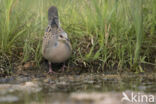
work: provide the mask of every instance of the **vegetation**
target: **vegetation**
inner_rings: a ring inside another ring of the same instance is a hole
[[[41,51],[42,38],[48,21],[47,16],[47,11],[50,6],[54,5],[58,7],[61,25],[69,35],[72,43],[73,49],[73,54],[71,60],[68,62],[73,65],[87,67],[90,72],[93,68],[94,71],[109,69],[114,69],[114,68],[122,70],[126,68],[131,69],[137,71],[143,71],[141,65],[141,64],[145,64],[156,65],[156,14],[156,0],[21,0],[0,0],[0,53],[2,57],[0,61],[2,68],[2,63],[5,59],[9,60],[7,65],[9,65],[13,62],[26,62],[32,60],[39,64],[42,58]]]

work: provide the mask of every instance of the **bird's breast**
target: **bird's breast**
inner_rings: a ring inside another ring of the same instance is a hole
[[[57,42],[55,45],[55,46],[50,47],[47,51],[47,59],[52,62],[55,63],[61,63],[67,60],[71,55],[72,50],[71,49],[69,45],[70,45],[70,43],[62,42]]]

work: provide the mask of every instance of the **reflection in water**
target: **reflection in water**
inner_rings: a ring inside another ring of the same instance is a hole
[[[123,96],[121,92],[125,92],[129,95],[126,96],[131,96],[132,92],[136,93],[138,92],[146,94],[151,94],[155,96],[156,92],[156,78],[154,74],[138,75],[129,75],[125,74],[121,75],[115,75],[93,74],[71,75],[50,75],[38,73],[27,73],[25,74],[21,74],[4,78],[0,78],[0,103],[5,104],[7,104],[11,102],[13,104],[57,104],[55,103],[61,104],[59,103],[66,104],[88,104],[92,103],[99,104],[121,104],[121,100]],[[124,104],[129,104],[128,102]],[[5,97],[5,96],[9,96],[10,97]]]

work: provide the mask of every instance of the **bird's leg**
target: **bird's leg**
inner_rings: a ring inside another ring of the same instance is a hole
[[[61,69],[63,73],[66,66],[65,63],[64,62],[62,68]]]
[[[48,73],[57,73],[52,70],[51,62],[48,62],[49,66],[49,70]]]

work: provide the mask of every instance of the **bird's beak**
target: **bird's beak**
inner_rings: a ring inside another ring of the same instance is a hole
[[[66,39],[67,41],[71,41],[67,38]]]
[[[71,41],[67,38],[63,38],[65,39],[61,39],[60,41],[64,42],[68,42]]]

